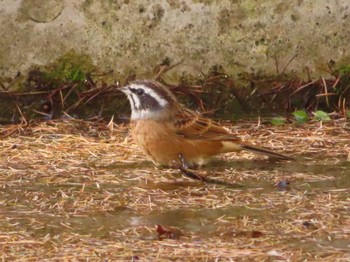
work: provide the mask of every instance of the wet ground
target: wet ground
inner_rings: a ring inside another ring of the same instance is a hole
[[[126,125],[107,128],[105,123],[94,123],[68,120],[37,123],[26,126],[6,126],[0,127],[2,137],[0,141],[0,255],[5,262],[17,259],[30,260],[148,261],[177,260],[185,261],[274,260],[345,261],[350,260],[350,163],[348,155],[350,151],[350,133],[347,122],[340,121],[321,126],[317,122],[301,126],[290,125],[281,127],[258,125],[252,120],[230,128],[244,139],[295,157],[295,161],[273,161],[261,156],[248,153],[227,154],[219,158],[211,165],[197,171],[203,175],[243,186],[235,187],[212,184],[206,184],[183,177],[178,170],[157,169],[140,154],[130,140]]]

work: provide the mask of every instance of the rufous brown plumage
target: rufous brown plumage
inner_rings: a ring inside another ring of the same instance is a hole
[[[136,143],[145,154],[157,165],[175,166],[180,163],[179,155],[190,166],[204,165],[210,161],[212,157],[218,154],[235,151],[246,150],[264,154],[275,158],[284,159],[291,159],[288,157],[264,148],[251,145],[243,142],[236,136],[223,127],[218,123],[194,111],[187,108],[180,104],[172,92],[159,82],[146,80],[148,81],[135,81],[120,89],[127,95],[131,105],[131,128],[132,136]]]

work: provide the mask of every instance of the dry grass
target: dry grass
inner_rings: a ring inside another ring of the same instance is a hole
[[[349,123],[340,119],[323,125],[311,122],[302,126],[290,125],[276,127],[251,121],[228,127],[243,139],[296,157],[297,161],[274,163],[251,153],[227,154],[212,166],[201,171],[209,176],[246,185],[240,189],[204,184],[184,178],[175,170],[158,169],[144,159],[131,142],[127,126],[74,120],[60,120],[0,127],[0,182],[0,254],[4,261],[22,260],[65,261],[87,260],[92,261],[145,261],[184,260],[189,261],[268,260],[346,261],[350,259],[349,251],[350,239],[349,157],[350,147]],[[292,184],[288,187],[280,189],[274,186],[277,182],[286,180]],[[170,227],[164,235],[155,229],[155,224]]]

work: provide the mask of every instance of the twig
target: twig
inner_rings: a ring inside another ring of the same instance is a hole
[[[309,86],[315,83],[317,80],[313,80],[315,81],[312,81],[304,85],[299,87],[298,89],[293,92],[292,93],[291,95],[290,93],[290,97],[296,93],[300,91],[308,86]]]
[[[173,65],[162,65],[160,69],[154,78],[154,80],[158,80],[159,77],[163,74],[177,66],[183,62],[183,60],[182,60],[178,62]]]
[[[25,127],[28,123],[21,110],[17,103],[15,104],[22,118],[21,123],[23,120]]]
[[[329,108],[329,104],[328,93],[328,88],[324,78],[323,77],[321,78],[324,88],[324,93],[326,100],[327,107]]]
[[[291,63],[297,56],[297,54],[294,54],[288,62],[283,69],[280,74],[283,74],[287,68]]]

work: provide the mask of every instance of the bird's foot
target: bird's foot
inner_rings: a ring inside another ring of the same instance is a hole
[[[192,170],[188,168],[188,165],[184,158],[182,154],[179,154],[179,158],[181,163],[178,168],[182,173],[185,176],[192,179],[201,181],[204,183],[215,184],[227,186],[236,188],[240,188],[244,186],[241,185],[236,183],[232,183],[219,180],[210,178],[205,176],[203,176]]]
[[[181,163],[178,168],[180,169],[180,171],[187,177],[196,180],[204,181],[204,177],[203,177],[200,175],[189,169],[189,165],[188,164],[181,153],[179,155],[179,159]]]

